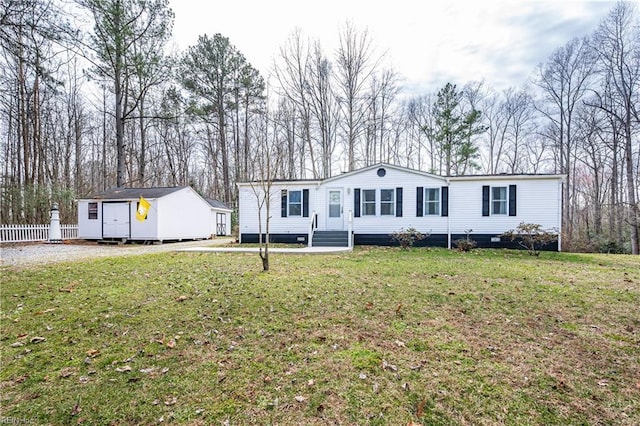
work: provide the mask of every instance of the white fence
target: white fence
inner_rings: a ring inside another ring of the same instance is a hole
[[[28,242],[47,241],[49,237],[49,229],[50,225],[0,225],[0,242]],[[74,239],[78,239],[78,225],[60,225],[61,231],[62,240]]]

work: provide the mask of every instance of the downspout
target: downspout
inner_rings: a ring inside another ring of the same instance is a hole
[[[450,210],[451,203],[450,203],[452,192],[450,189],[450,179],[448,176],[446,179],[447,186],[449,190],[448,198],[447,202],[448,202],[447,226],[447,247],[450,251],[451,247],[451,230],[450,226],[451,208]]]
[[[557,211],[559,228],[558,231],[558,252],[562,252],[562,218],[563,196],[563,187],[565,178],[564,176],[559,180],[558,187],[558,209]]]

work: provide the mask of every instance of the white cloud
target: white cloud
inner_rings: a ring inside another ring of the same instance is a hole
[[[379,3],[369,1],[329,0],[313,3],[290,0],[219,2],[200,0],[170,0],[176,15],[174,34],[180,49],[195,44],[199,35],[220,33],[228,38],[264,76],[268,74],[272,61],[294,29],[299,26],[307,37],[318,39],[330,57],[337,46],[339,29],[349,20],[359,29],[368,29],[378,52],[386,51],[396,71],[404,77],[406,86],[422,93],[436,90],[448,81],[461,85],[471,80],[483,80],[497,89],[523,85],[537,65],[572,38],[589,35],[615,3],[602,1],[475,1],[432,2],[408,0]]]

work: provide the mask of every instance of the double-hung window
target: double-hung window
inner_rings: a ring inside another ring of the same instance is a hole
[[[376,189],[363,189],[362,192],[362,216],[376,216]]]
[[[386,215],[395,216],[395,189],[380,189],[380,215]]]
[[[507,187],[491,187],[491,197],[492,215],[506,215],[507,213],[508,200],[507,197]]]
[[[297,190],[295,191],[289,191],[288,196],[288,216],[302,216],[302,191]]]
[[[440,215],[440,188],[425,188],[425,215]]]

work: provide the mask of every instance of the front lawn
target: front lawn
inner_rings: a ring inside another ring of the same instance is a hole
[[[468,254],[438,249],[356,248],[354,252],[337,255],[272,254],[271,271],[263,274],[257,253],[171,253],[104,259],[19,270],[1,269],[0,349],[1,353],[0,420],[37,424],[219,424],[240,425],[387,424],[391,425],[528,424],[640,424],[640,258],[629,256],[544,253],[537,259],[522,251],[477,250]]]

